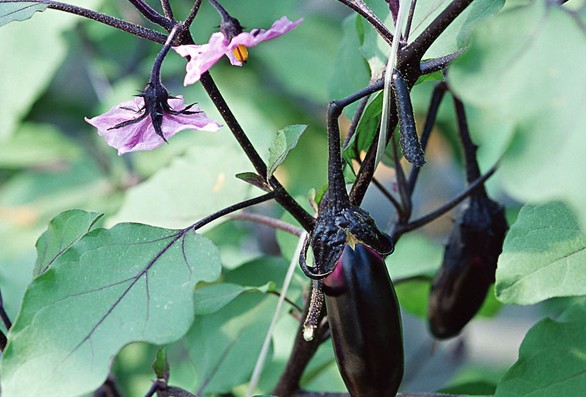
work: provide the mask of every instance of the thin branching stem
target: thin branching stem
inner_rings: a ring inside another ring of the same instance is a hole
[[[160,74],[163,61],[167,55],[174,41],[177,34],[181,29],[180,24],[176,24],[171,31],[163,47],[157,55],[155,59],[151,73],[150,79],[150,83],[156,85],[156,84],[160,85],[161,81]]]
[[[351,124],[349,128],[345,139],[342,145],[342,154],[346,150],[349,144],[356,132],[359,122],[363,115],[369,100],[370,94],[361,99],[358,105],[355,113],[353,116]],[[358,157],[358,152],[354,154]]]
[[[293,301],[285,296],[284,299],[284,301],[294,308],[294,309],[300,313],[304,312],[303,311],[303,308]],[[282,293],[282,292],[275,290],[271,290],[273,291],[269,291],[269,293],[278,297],[280,297]]]
[[[448,65],[450,63],[465,51],[462,49],[449,54],[445,56],[424,61],[420,63],[420,67],[421,75],[431,74],[437,71],[444,70]]]
[[[498,165],[496,163],[490,170],[468,186],[468,188],[450,201],[439,208],[424,216],[408,223],[404,225],[397,225],[392,234],[393,238],[396,240],[403,234],[421,227],[433,221],[446,213],[455,207],[468,197],[474,192],[481,188],[483,189],[483,185],[489,177],[490,178],[496,170]]]
[[[3,299],[1,292],[0,293],[0,318],[2,322],[8,331],[12,327],[12,323],[6,311],[5,311]]]
[[[146,19],[165,28],[168,32],[172,29],[174,25],[173,21],[165,17],[155,10],[143,0],[128,0]]]
[[[417,0],[411,0],[409,12],[407,18],[404,35],[404,41],[407,42],[409,38],[414,15],[415,9],[417,2]]]
[[[391,46],[393,39],[393,35],[384,24],[364,2],[360,0],[337,0],[341,3],[347,6],[355,11],[371,24],[373,27],[386,42]]]
[[[267,177],[267,166],[256,150],[227,104],[211,76],[208,71],[202,74],[200,81],[237,141],[251,162],[257,173],[263,177],[273,189],[276,201],[295,217],[300,223],[305,230],[310,231],[314,228],[315,219],[297,203],[274,176]]]
[[[435,124],[439,108],[447,88],[445,82],[439,82],[434,88],[427,114],[420,140],[422,149],[425,150],[427,146],[431,132]],[[409,176],[408,185],[409,194],[412,194],[421,169],[420,167],[413,167],[413,168]]]
[[[399,63],[407,65],[420,62],[425,53],[440,35],[452,22],[459,15],[471,4],[473,0],[453,0],[424,30],[414,41],[401,51]]]
[[[481,173],[476,157],[477,147],[472,140],[470,134],[465,109],[461,100],[452,94],[456,116],[459,136],[462,149],[464,153],[464,163],[465,165],[467,182],[471,183],[480,177]]]
[[[397,183],[401,205],[401,211],[398,213],[399,217],[399,224],[407,221],[411,215],[412,209],[412,203],[411,196],[408,190],[406,176],[403,167],[401,163],[401,159],[399,155],[398,147],[396,139],[391,138],[391,142],[393,153],[393,157],[395,170],[395,174],[397,179]]]
[[[390,192],[384,186],[377,178],[373,178],[373,182],[374,184],[379,190],[391,203],[400,217],[402,210],[401,205]]]
[[[2,3],[17,3],[32,2],[40,4],[45,4],[48,8],[69,13],[93,20],[107,25],[145,39],[162,44],[166,41],[167,36],[166,35],[144,27],[92,10],[64,3],[48,0],[3,0]]]
[[[191,230],[195,231],[204,226],[218,219],[223,216],[227,215],[233,212],[258,204],[262,203],[275,198],[275,192],[270,192],[263,195],[250,199],[241,202],[225,208],[210,215],[204,218],[185,229],[183,231]]]
[[[172,8],[170,4],[169,0],[161,0],[161,6],[163,10],[165,17],[172,21],[174,21],[174,17]]]
[[[188,30],[198,13],[202,0],[195,0],[194,4],[191,9],[189,14],[184,22],[184,25]]]
[[[291,224],[275,218],[264,215],[247,212],[239,212],[241,213],[231,214],[229,218],[233,220],[239,220],[248,221],[264,225],[276,230],[280,230],[298,237],[303,233],[303,230]]]

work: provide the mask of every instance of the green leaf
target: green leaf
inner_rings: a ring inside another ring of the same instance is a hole
[[[357,126],[356,132],[352,137],[343,153],[344,157],[349,164],[352,164],[352,160],[359,159],[361,151],[367,151],[374,139],[379,129],[382,110],[382,102],[383,96],[381,91],[369,101]]]
[[[277,167],[281,165],[285,160],[288,154],[297,144],[301,136],[306,129],[308,125],[290,125],[278,131],[272,144],[269,150],[268,168],[267,173],[267,178],[271,178]]]
[[[268,296],[254,293],[250,294],[245,293],[237,296],[220,310],[208,315],[199,316],[184,339],[189,354],[198,374],[198,388],[205,382],[209,382],[205,389],[206,393],[228,393],[232,388],[249,380],[271,319],[277,301],[276,297]],[[264,257],[245,264],[236,269],[226,272],[224,276],[226,283],[258,284],[267,283],[281,283],[286,268],[282,259]]]
[[[572,396],[579,396],[583,395],[586,382],[586,342],[586,308],[582,305],[571,309],[573,315],[556,321],[549,319],[545,319],[534,326],[527,334],[520,348],[518,361],[505,373],[497,387],[495,397],[541,396],[545,397]]]
[[[80,153],[79,147],[76,146],[62,134],[57,131],[53,126],[42,124],[24,123],[16,134],[4,142],[0,147],[0,167],[5,168],[39,167],[49,164],[59,164],[65,161],[79,157]]]
[[[232,142],[222,136],[223,143],[210,138],[201,141],[206,143],[190,147],[184,156],[174,159],[169,166],[160,170],[145,182],[129,189],[121,209],[111,222],[137,222],[166,227],[186,227],[215,211],[249,198],[251,194],[251,186],[236,181],[233,176],[250,165],[240,149]]]
[[[81,211],[83,210],[70,210],[62,213],[55,217],[49,224],[48,228],[39,238],[36,243],[37,257],[33,273],[35,277],[43,273],[50,267],[52,263],[76,242],[96,227],[96,223],[99,221],[103,214]]]
[[[170,370],[166,352],[166,349],[163,347],[158,350],[154,361],[152,365],[152,368],[156,375],[158,380],[166,380],[169,378],[169,374]]]
[[[365,86],[369,82],[370,76],[367,63],[359,50],[360,40],[357,28],[363,24],[356,15],[349,15],[342,23],[342,38],[337,51],[335,59],[336,66],[331,73],[328,83],[328,92],[331,98],[341,99],[357,91]],[[343,110],[346,115],[351,115],[356,107],[356,104],[352,104]]]
[[[256,187],[266,192],[270,192],[271,189],[262,177],[256,173],[252,172],[246,172],[240,173],[235,175],[235,177]]]
[[[206,393],[225,393],[231,391],[233,387],[249,380],[271,319],[276,303],[276,299],[253,294],[245,294],[238,297],[218,312],[198,317],[189,332],[184,339],[190,357],[195,367],[199,380],[199,388],[205,382],[209,382],[205,389]]]
[[[392,279],[395,281],[418,276],[426,276],[431,278],[440,267],[442,260],[444,248],[441,244],[437,243],[421,234],[415,233],[410,233],[402,236],[397,244],[393,253],[386,258],[386,264]]]
[[[96,389],[107,376],[112,359],[123,346],[138,340],[161,345],[175,341],[187,332],[193,321],[193,288],[200,281],[214,281],[219,275],[221,266],[217,248],[207,239],[192,232],[163,229],[137,224],[121,224],[109,229],[96,229],[87,234],[56,260],[47,272],[33,281],[26,292],[21,310],[9,334],[9,343],[2,358],[2,392],[11,396],[54,396],[79,395]]]
[[[424,57],[426,59],[437,58],[459,50],[465,47],[470,33],[477,23],[499,11],[504,6],[505,0],[475,0],[449,25],[427,51]],[[435,0],[425,0],[417,2],[412,25],[413,29],[410,35],[410,42],[420,35],[427,26],[437,16],[446,8],[449,2],[439,3]]]
[[[216,312],[224,307],[239,296],[239,295],[247,293],[259,293],[264,294],[275,290],[275,284],[270,282],[260,287],[248,287],[230,283],[215,284],[202,287],[195,290],[194,302],[196,315],[204,315]]]
[[[0,54],[11,54],[3,57],[0,66],[0,76],[6,76],[0,80],[0,106],[2,117],[0,125],[0,140],[13,134],[18,122],[26,113],[51,81],[57,69],[64,59],[67,52],[67,45],[63,32],[70,28],[79,21],[79,17],[67,13],[52,12],[37,16],[34,23],[12,24],[3,27],[0,31]],[[67,3],[78,3],[84,7],[93,9],[102,0],[75,0]],[[0,4],[3,8],[10,4]]]
[[[8,3],[0,2],[0,27],[9,23],[13,21],[23,21],[28,19],[32,17],[35,12],[42,12],[47,8],[47,4],[40,4],[36,2]]]
[[[505,303],[514,304],[532,304],[554,297],[586,295],[586,275],[583,270],[586,259],[586,238],[570,209],[559,201],[537,206],[526,205],[520,212],[516,223],[512,225],[505,240],[502,253],[499,260],[496,276],[496,289],[498,299]]]
[[[359,50],[370,67],[370,77],[371,81],[381,78],[390,52],[390,46],[379,34],[372,26],[361,17],[356,16],[356,29],[360,38],[360,43]],[[381,1],[367,1],[368,6],[373,10],[391,31],[394,31],[394,24],[390,15],[388,5]]]
[[[499,128],[493,132],[493,139],[499,142],[507,142],[505,154],[499,172],[502,183],[509,194],[520,201],[536,203],[554,200],[562,200],[570,204],[577,214],[582,226],[586,226],[586,208],[583,204],[586,196],[586,183],[581,183],[586,162],[583,151],[586,146],[586,114],[583,110],[586,102],[586,81],[583,77],[583,66],[586,62],[586,37],[583,20],[576,14],[559,5],[542,0],[529,2],[526,6],[514,7],[479,25],[473,35],[469,49],[450,69],[448,76],[450,85],[459,97],[489,115],[486,121],[497,120],[499,125],[506,122],[510,128]]]

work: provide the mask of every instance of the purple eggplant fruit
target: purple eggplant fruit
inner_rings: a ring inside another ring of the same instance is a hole
[[[390,397],[395,396],[402,379],[404,367],[402,332],[399,304],[382,256],[366,245],[356,244],[354,248],[346,245],[341,256],[332,273],[323,279],[323,283],[328,319],[337,363],[343,379],[352,397]]]
[[[504,240],[508,227],[503,207],[493,201],[485,194],[471,196],[469,206],[454,228],[447,244],[442,265],[432,283],[428,309],[428,322],[431,333],[438,339],[444,339],[453,337],[460,333],[463,328],[475,315],[483,304],[490,286],[494,283],[498,257],[501,253]]]

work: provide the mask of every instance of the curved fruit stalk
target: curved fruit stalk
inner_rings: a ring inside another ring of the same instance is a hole
[[[404,364],[401,319],[398,301],[383,259],[378,253],[362,244],[356,244],[354,250],[346,244],[341,257],[332,273],[323,279],[323,285],[330,329],[337,363],[343,379],[352,397],[390,397],[395,396],[403,376]]]
[[[498,257],[502,251],[502,247],[508,226],[504,213],[504,208],[483,194],[471,196],[469,206],[453,230],[445,250],[442,266],[432,283],[428,309],[428,322],[431,333],[440,340],[456,336],[478,311],[484,301],[490,285],[494,283]]]

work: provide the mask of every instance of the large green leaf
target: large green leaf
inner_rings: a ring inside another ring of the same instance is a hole
[[[24,123],[17,133],[0,145],[0,167],[14,169],[25,167],[38,167],[49,164],[55,164],[80,157],[80,152],[79,147],[74,145],[70,140],[50,125],[42,124]]]
[[[507,191],[520,201],[539,202],[562,199],[572,205],[582,225],[586,227],[586,208],[583,204],[586,193],[583,170],[586,166],[586,159],[583,154],[586,143],[586,111],[586,81],[582,67],[586,62],[586,37],[583,17],[551,2],[539,0],[520,7],[515,7],[496,16],[477,28],[468,51],[453,65],[448,75],[450,85],[462,99],[489,115],[485,121],[498,120],[499,127],[492,132],[497,142],[509,142],[504,147],[508,149],[501,164],[500,177]],[[504,120],[510,127],[501,128]]]
[[[421,234],[413,233],[403,235],[397,244],[393,253],[385,259],[390,274],[393,281],[420,276],[432,277],[441,265],[444,247],[440,244],[428,238]]]
[[[434,58],[443,56],[461,49],[466,45],[470,33],[477,23],[499,11],[506,1],[502,0],[475,0],[458,16],[438,38],[426,53],[424,58]],[[436,0],[425,0],[423,1],[417,1],[412,28],[413,30],[408,41],[413,41],[437,15],[445,9],[450,2],[439,2]]]
[[[440,57],[462,49],[466,44],[470,33],[474,26],[483,19],[498,12],[504,4],[504,0],[476,0],[463,11],[434,42],[425,55],[426,59]],[[368,62],[371,68],[372,77],[380,77],[390,52],[390,47],[365,21],[361,20],[358,26],[362,41],[360,51]],[[432,0],[418,0],[416,6],[409,39],[409,43],[415,40],[424,30],[451,2]],[[385,21],[390,30],[395,31],[388,10],[388,6],[385,2],[377,0],[366,1],[381,20]]]
[[[364,87],[368,83],[370,76],[367,63],[359,50],[360,42],[359,34],[357,32],[357,25],[362,24],[356,15],[350,15],[342,22],[342,38],[335,57],[336,65],[331,74],[328,83],[328,92],[331,98],[337,99],[341,99],[355,92]],[[345,114],[350,115],[356,106],[352,105],[345,109]]]
[[[263,286],[257,287],[250,287],[229,283],[214,284],[196,289],[194,301],[195,311],[195,315],[202,315],[211,314],[216,312],[224,307],[235,299],[240,295],[248,293],[259,293],[263,294],[268,292],[274,290],[274,283],[270,282]]]
[[[39,238],[36,243],[37,253],[37,258],[34,269],[34,275],[37,276],[45,272],[57,258],[61,255],[83,236],[96,227],[96,223],[102,216],[102,214],[87,212],[80,210],[69,210],[60,214],[51,221],[47,229]]]
[[[193,289],[198,281],[214,281],[220,274],[220,261],[217,249],[209,240],[190,231],[167,230],[138,224],[121,224],[109,229],[96,229],[87,234],[56,260],[47,272],[33,281],[27,290],[21,310],[9,335],[9,343],[2,358],[2,392],[11,396],[71,396],[89,392],[99,386],[107,376],[113,356],[125,345],[135,341],[163,344],[173,342],[187,332],[193,320]]]
[[[251,187],[235,178],[236,173],[249,169],[250,165],[238,147],[226,137],[222,137],[224,144],[210,139],[201,142],[213,142],[207,146],[199,145],[190,147],[185,155],[177,158],[167,167],[162,169],[145,182],[130,189],[120,210],[115,216],[114,222],[137,222],[166,227],[185,227],[217,210],[236,203],[250,197]]]
[[[197,375],[197,384],[185,385],[190,389],[196,390],[207,382],[205,393],[224,393],[249,380],[266,333],[277,302],[277,297],[253,293],[244,293],[237,296],[219,310],[207,315],[197,316],[190,330],[180,342],[186,348]],[[224,274],[225,281],[233,287],[215,289],[220,295],[228,289],[234,289],[235,282],[247,285],[259,285],[269,283],[281,284],[286,268],[285,262],[279,258],[265,257],[245,264]],[[296,294],[299,288],[294,288]]]
[[[586,326],[586,308],[582,305],[570,308],[571,314],[556,321],[549,319],[542,320],[528,332],[519,350],[519,359],[507,372],[497,386],[495,397],[539,396],[543,397],[580,396],[584,394],[586,379],[586,334],[584,330]]]
[[[23,21],[28,19],[32,17],[35,12],[42,12],[47,8],[47,4],[40,4],[36,2],[7,3],[0,1],[0,27],[9,23],[13,21]]]
[[[586,236],[581,230],[572,212],[563,203],[556,202],[537,206],[526,205],[519,213],[518,219],[508,232],[499,261],[496,276],[496,291],[498,299],[505,303],[514,304],[530,304],[554,297],[586,295]]]

